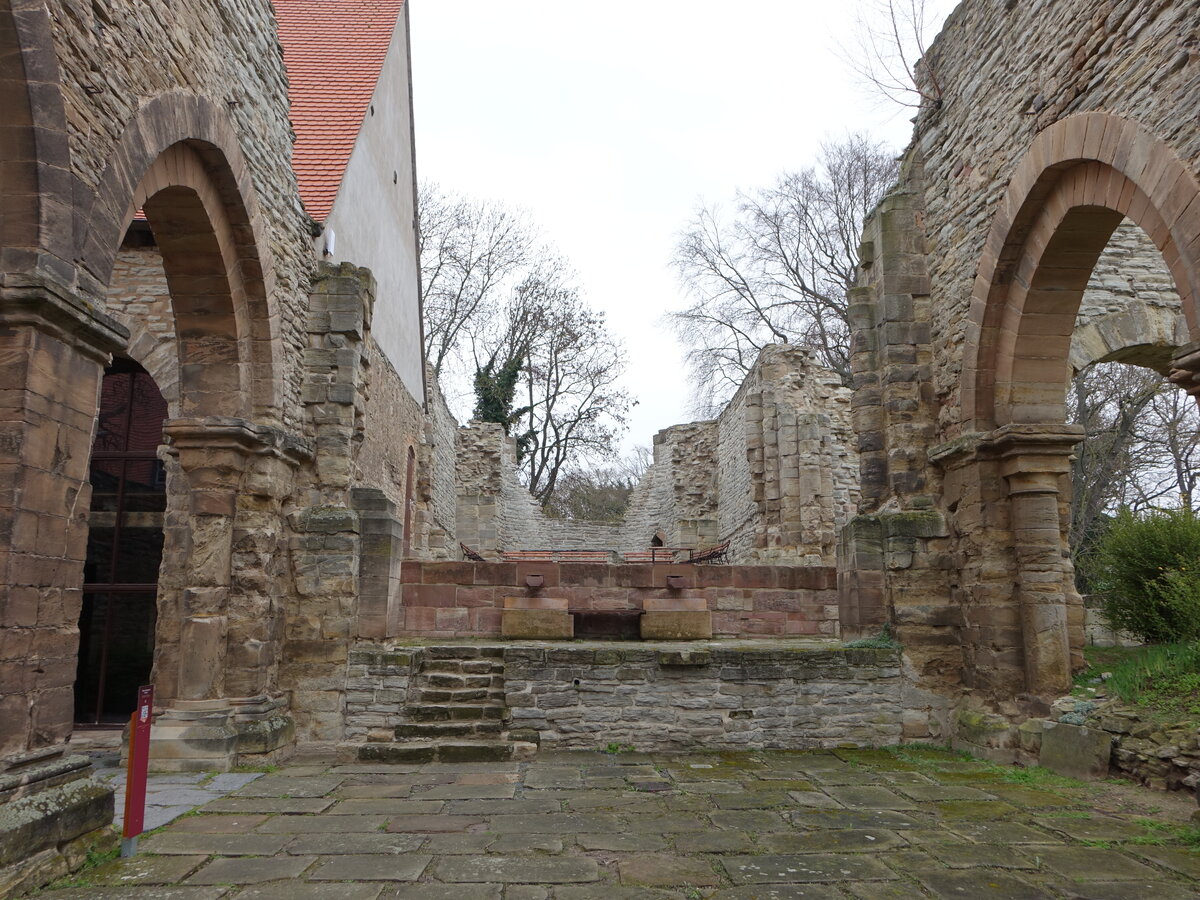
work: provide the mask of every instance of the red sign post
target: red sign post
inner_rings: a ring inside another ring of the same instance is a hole
[[[144,822],[150,734],[154,693],[153,685],[139,687],[137,706],[131,717],[123,828],[123,838],[121,848],[121,857],[132,856],[136,851],[138,837],[144,829]]]

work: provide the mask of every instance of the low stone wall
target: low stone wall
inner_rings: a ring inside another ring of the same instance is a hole
[[[713,636],[772,638],[806,636],[838,637],[836,571],[831,567],[742,566],[550,563],[472,563],[404,561],[402,568],[403,596],[402,634],[423,637],[499,637],[504,597],[526,596],[525,575],[540,574],[544,579],[541,596],[566,597],[572,610],[642,610],[647,598],[702,597],[713,614]],[[684,586],[680,591],[666,589],[667,575],[681,576]]]
[[[851,745],[873,747],[899,743],[901,733],[900,662],[897,650],[782,648],[645,649],[623,647],[508,648],[505,652],[506,701],[514,727],[537,731],[542,747],[592,749],[613,742],[630,744],[639,749],[671,750],[695,747],[734,749],[763,748],[811,749]]]
[[[811,642],[739,642],[641,645],[625,642],[507,643],[501,647],[473,644],[475,653],[503,654],[506,724],[511,735],[540,743],[542,747],[593,748],[617,741],[650,751],[696,747],[738,749],[892,745],[901,741],[901,681],[899,651],[849,648]],[[345,741],[351,744],[392,741],[397,726],[410,723],[405,709],[411,683],[426,663],[426,649],[422,644],[390,645],[359,643],[349,652],[345,699]]]
[[[419,648],[395,648],[374,644],[359,644],[350,650],[347,663],[345,691],[345,722],[344,737],[346,741],[358,743],[371,740],[393,740],[395,726],[405,723],[404,708],[412,676],[419,670],[423,660],[423,650]]]

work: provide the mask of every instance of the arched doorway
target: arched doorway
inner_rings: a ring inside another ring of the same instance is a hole
[[[1200,230],[1200,186],[1168,147],[1133,121],[1095,113],[1064,119],[1040,133],[1017,169],[995,218],[979,264],[973,298],[970,339],[962,380],[963,419],[978,437],[973,445],[974,479],[993,526],[1008,533],[1003,541],[981,546],[980,577],[964,586],[975,602],[963,612],[972,642],[967,660],[968,682],[1002,695],[1021,692],[1045,699],[1069,689],[1072,656],[1082,647],[1082,613],[1073,590],[1073,571],[1064,541],[1063,509],[1071,458],[1084,431],[1065,422],[1072,341],[1081,300],[1098,261],[1119,226],[1128,221],[1140,227],[1160,255],[1175,284],[1191,334],[1196,335],[1198,268],[1190,254]]]
[[[75,715],[79,723],[123,722],[133,708],[138,685],[149,681],[153,659],[158,577],[163,547],[163,520],[166,507],[166,475],[158,454],[168,404],[153,379],[138,363],[117,358],[104,374],[90,468],[92,489],[81,615],[79,663],[75,685]]]

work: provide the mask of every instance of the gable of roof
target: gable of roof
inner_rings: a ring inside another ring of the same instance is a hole
[[[329,215],[381,72],[404,0],[273,0],[289,83],[290,117],[297,137],[293,148],[293,165],[307,213],[322,223]]]

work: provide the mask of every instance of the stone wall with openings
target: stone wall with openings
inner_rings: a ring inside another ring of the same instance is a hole
[[[236,4],[206,0],[181,7],[131,4],[113,0],[82,4],[66,0],[48,0],[48,8],[68,129],[70,175],[78,182],[74,193],[82,200],[88,191],[101,191],[126,131],[140,114],[148,119],[136,126],[146,135],[173,130],[177,109],[190,103],[189,115],[198,107],[196,97],[211,101],[228,123],[244,158],[260,217],[259,251],[266,263],[268,288],[278,311],[281,403],[279,418],[287,428],[303,428],[299,397],[308,282],[315,265],[308,233],[309,223],[300,203],[290,162],[292,137],[288,116],[287,83],[270,0],[238,0]],[[107,272],[80,272],[83,286],[106,283]],[[186,60],[186,65],[163,65],[163,59]],[[104,212],[105,216],[124,213],[123,208]],[[159,108],[152,100],[166,100]]]
[[[1071,668],[1081,662],[1084,610],[1076,591],[1064,531],[1069,509],[1069,458],[1079,430],[1066,424],[1063,398],[1072,363],[1152,352],[1142,363],[1169,370],[1178,382],[1193,386],[1200,363],[1170,314],[1166,282],[1142,239],[1121,223],[1134,221],[1163,252],[1185,306],[1195,302],[1196,249],[1200,231],[1200,126],[1192,115],[1198,53],[1194,17],[1172,0],[1134,0],[1096,5],[1085,0],[964,0],[950,16],[918,69],[924,97],[897,184],[865,223],[858,287],[851,292],[853,417],[861,463],[862,504],[840,540],[843,622],[849,633],[890,624],[905,648],[910,710],[926,709],[928,723],[906,718],[906,737],[949,736],[952,707],[967,698],[1013,717],[1068,688]],[[1131,302],[1135,284],[1148,293],[1146,301]]]
[[[634,489],[625,515],[617,524],[548,518],[517,479],[513,444],[495,424],[473,423],[459,430],[457,475],[459,540],[489,559],[506,550],[555,549],[598,549],[624,553],[648,550],[656,538],[667,548],[705,549],[729,541],[729,562],[753,564],[833,565],[838,531],[857,505],[859,467],[850,424],[850,394],[833,372],[816,365],[809,351],[783,344],[765,347],[740,389],[717,419],[673,426],[654,435],[652,464]]]
[[[720,637],[839,637],[836,572],[830,567],[574,563],[423,562],[406,560],[402,569],[403,595],[403,635],[417,638],[499,637],[505,598],[529,596],[525,576],[539,574],[545,580],[538,596],[566,598],[572,612],[641,611],[647,599],[702,598],[712,614],[713,634]],[[667,587],[668,574],[682,578],[683,588],[673,590]]]

